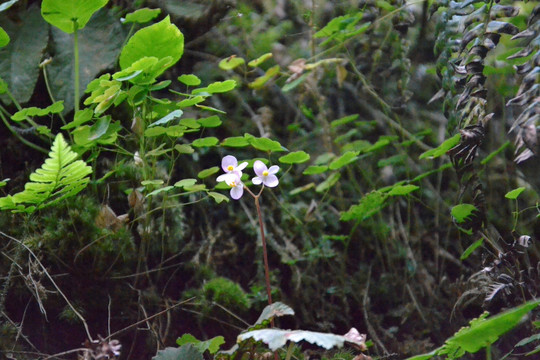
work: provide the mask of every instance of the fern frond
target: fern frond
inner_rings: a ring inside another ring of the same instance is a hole
[[[48,157],[42,166],[30,175],[30,182],[26,183],[24,191],[18,193],[14,195],[0,198],[0,210],[13,210],[17,212],[26,212],[30,213],[34,211],[54,204],[68,197],[75,195],[85,188],[90,180],[88,176],[92,171],[91,167],[86,164],[83,160],[76,160],[77,154],[73,152],[61,134],[57,134]]]

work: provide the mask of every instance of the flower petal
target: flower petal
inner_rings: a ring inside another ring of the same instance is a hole
[[[234,198],[232,199],[237,200],[241,198],[244,190],[242,184],[239,184],[239,185],[232,188],[230,192],[231,198]]]
[[[236,158],[235,157],[231,155],[226,155],[222,160],[222,169],[226,172],[230,172],[228,169],[229,166],[231,166],[234,168],[236,168],[238,163]]]
[[[229,173],[223,174],[217,177],[216,180],[218,182],[226,182],[229,186],[231,182],[239,181],[239,175],[233,172],[234,173]]]
[[[274,175],[268,175],[264,181],[264,185],[268,187],[276,187],[279,183],[279,182],[278,178]]]
[[[244,162],[240,164],[236,167],[236,169],[234,170],[241,171],[247,167],[248,163],[249,162]]]
[[[257,176],[262,177],[264,171],[267,171],[267,167],[262,161],[258,160],[257,159],[254,163],[253,167],[254,171]]]
[[[272,166],[268,169],[268,173],[271,174],[276,174],[279,170],[280,169],[279,166],[275,165]]]
[[[255,177],[252,179],[252,183],[256,185],[260,185],[263,181],[261,177]]]

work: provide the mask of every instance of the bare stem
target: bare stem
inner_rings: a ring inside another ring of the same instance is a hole
[[[266,241],[264,232],[264,228],[261,209],[260,210],[259,197],[260,193],[256,196],[254,196],[255,204],[257,211],[259,221],[261,237],[262,242],[263,254],[264,265],[265,275],[266,287],[268,299],[268,304],[271,305],[272,303],[271,290],[269,272],[268,257],[267,252]]]

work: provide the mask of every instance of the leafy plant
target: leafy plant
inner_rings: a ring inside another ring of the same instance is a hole
[[[55,139],[51,148],[49,155],[42,167],[30,175],[30,182],[26,183],[24,191],[6,197],[0,198],[0,210],[10,210],[30,213],[35,211],[55,204],[64,199],[75,195],[84,189],[90,180],[88,175],[92,173],[92,169],[82,160],[76,160],[78,156],[70,147],[66,142],[61,134],[58,134]]]

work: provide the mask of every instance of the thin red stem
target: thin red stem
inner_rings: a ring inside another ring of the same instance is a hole
[[[260,208],[259,200],[259,196],[254,196],[255,203],[257,211],[259,222],[261,236],[263,252],[264,267],[265,273],[266,288],[268,299],[268,304],[272,304],[271,290],[269,272],[268,257],[267,252],[266,241],[264,232],[264,228],[261,209]]]

